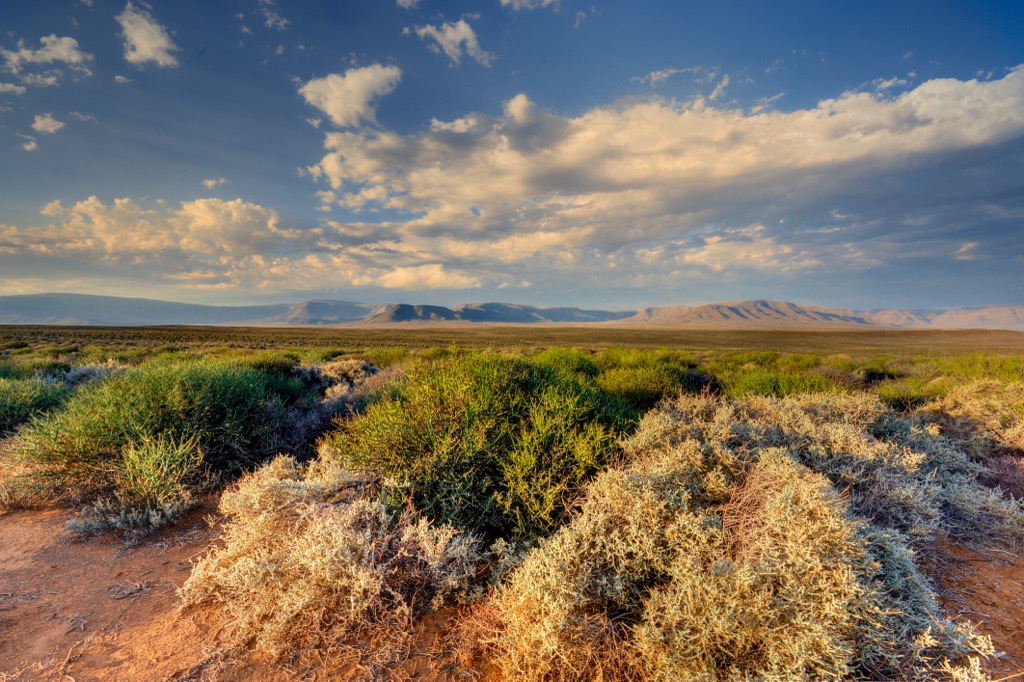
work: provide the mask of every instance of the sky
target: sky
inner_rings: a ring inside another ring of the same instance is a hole
[[[615,309],[761,298],[854,308],[1024,305],[1024,1],[861,1],[441,0],[5,0],[0,5],[0,296],[59,291],[217,304],[292,302],[314,299],[442,304],[484,301]]]

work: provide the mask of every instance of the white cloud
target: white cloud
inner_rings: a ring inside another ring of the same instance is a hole
[[[364,121],[375,122],[375,113],[372,103],[377,97],[390,93],[397,85],[401,77],[401,71],[398,67],[376,64],[366,67],[350,69],[344,75],[330,74],[323,78],[312,79],[299,88],[299,92],[309,104],[321,110],[332,122],[341,127],[349,127],[356,126]]]
[[[957,260],[964,261],[978,260],[979,256],[977,252],[980,242],[976,241],[964,242],[955,253],[953,257]]]
[[[413,9],[418,7],[419,0],[397,0],[397,5],[404,9]]]
[[[399,267],[385,274],[373,277],[359,277],[353,283],[360,286],[374,285],[389,289],[405,289],[410,290],[433,289],[457,289],[476,288],[480,286],[480,279],[461,273],[446,271],[442,264],[435,263],[409,267]]]
[[[290,24],[290,20],[283,18],[273,7],[273,0],[259,0],[260,10],[264,18],[264,24],[266,28],[282,31],[286,30]]]
[[[526,9],[531,10],[544,7],[553,7],[557,9],[560,4],[560,0],[501,0],[502,6],[510,7],[516,11]]]
[[[48,134],[54,134],[66,126],[66,124],[55,119],[48,113],[35,116],[31,127],[38,132]]]
[[[26,141],[21,144],[21,146],[24,151],[36,151],[38,148],[38,144],[36,140],[33,136],[18,134],[18,138],[19,137]]]
[[[23,86],[0,82],[0,93],[9,93],[13,94],[18,95],[24,94],[28,89]]]
[[[214,189],[223,185],[227,182],[225,178],[222,177],[218,178],[204,179],[201,184],[208,189]]]
[[[329,223],[320,227],[302,227],[282,219],[273,209],[239,199],[227,200],[209,198],[183,202],[175,209],[158,200],[151,207],[128,197],[106,203],[94,196],[67,206],[56,200],[43,207],[40,213],[50,222],[44,226],[20,227],[0,224],[0,265],[7,273],[17,263],[48,262],[55,273],[68,269],[86,269],[103,278],[114,276],[152,284],[162,282],[186,289],[249,290],[289,290],[330,287],[370,287],[414,290],[477,287],[481,280],[456,268],[409,253],[397,253],[388,245],[375,243],[370,235],[381,236],[380,227]]]
[[[987,147],[1024,135],[1024,69],[1015,69],[996,82],[933,80],[892,98],[879,93],[846,93],[810,108],[784,112],[759,107],[750,111],[714,106],[702,97],[688,103],[654,99],[626,101],[569,117],[544,111],[523,94],[509,100],[498,118],[475,112],[449,121],[434,120],[428,130],[406,136],[383,130],[327,133],[324,157],[308,171],[330,187],[322,202],[369,214],[382,209],[405,216],[401,221],[382,223],[365,238],[383,240],[394,251],[471,270],[538,282],[537,270],[574,269],[573,283],[621,281],[645,252],[662,254],[651,277],[700,271],[721,273],[728,263],[748,271],[827,272],[832,263],[878,265],[873,253],[906,247],[883,241],[873,250],[857,240],[881,238],[882,225],[895,223],[896,217],[860,217],[835,209],[859,186],[876,181],[881,171],[899,176],[935,157],[974,147]],[[813,211],[815,232],[794,237],[793,232]],[[768,227],[766,212],[794,220]],[[652,252],[652,242],[678,242],[678,246]],[[928,226],[893,227],[920,235]]]
[[[454,23],[445,23],[439,26],[422,26],[415,29],[417,35],[422,39],[429,39],[435,42],[429,47],[436,52],[443,52],[449,59],[452,65],[459,65],[464,46],[466,53],[486,68],[496,56],[481,49],[476,34],[473,29],[463,18]]]
[[[82,51],[77,41],[70,37],[61,37],[51,34],[40,39],[41,46],[37,51],[25,46],[25,41],[18,41],[16,50],[0,49],[0,56],[4,60],[3,69],[19,78],[23,84],[33,86],[55,86],[66,74],[62,68],[44,68],[60,65],[70,70],[75,77],[88,77],[92,75],[89,65],[94,59],[93,55]]]
[[[177,67],[179,63],[177,57],[171,53],[182,50],[172,40],[166,28],[157,22],[148,10],[135,7],[130,1],[116,19],[121,26],[125,49],[124,58],[132,64],[140,65],[151,62],[161,67]]]
[[[117,84],[128,84],[134,82],[130,79],[122,75],[115,75],[114,80]]]

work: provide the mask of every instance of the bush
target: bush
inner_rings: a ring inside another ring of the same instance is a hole
[[[973,656],[992,657],[991,643],[968,627],[952,623],[939,611],[931,584],[919,571],[908,538],[897,530],[857,519],[858,497],[837,492],[872,470],[848,466],[847,448],[868,459],[883,452],[863,448],[875,438],[871,426],[900,431],[883,405],[871,399],[831,396],[784,400],[753,398],[731,404],[710,397],[685,397],[646,416],[636,434],[623,444],[633,461],[627,468],[605,471],[592,481],[572,522],[538,544],[492,598],[500,631],[491,646],[504,677],[525,680],[651,679],[937,679],[971,670]],[[907,431],[898,449],[942,449],[941,438]],[[1003,523],[981,514],[973,520],[983,536]],[[936,472],[923,465],[903,476],[925,484]],[[1004,521],[1021,510],[1004,504]]]
[[[367,480],[345,475],[325,475],[327,469],[319,467],[319,475],[304,471],[290,458],[280,457],[244,478],[221,498],[221,510],[228,518],[223,535],[224,545],[203,558],[181,590],[185,607],[208,603],[220,603],[233,621],[233,633],[241,645],[254,638],[256,647],[277,656],[294,655],[313,647],[361,666],[372,679],[399,664],[409,651],[408,640],[413,619],[448,604],[462,603],[479,594],[478,566],[487,559],[475,538],[444,525],[436,526],[414,513],[395,514],[373,499]]]
[[[6,436],[19,426],[36,416],[41,415],[58,407],[64,403],[71,391],[63,385],[34,379],[14,379],[0,378],[0,437]]]
[[[797,370],[775,370],[758,367],[740,375],[738,379],[728,385],[727,392],[734,397],[740,397],[752,395],[783,397],[816,392],[833,392],[842,390],[842,386],[822,373],[801,373]]]
[[[603,466],[614,447],[616,430],[626,426],[628,413],[620,403],[610,399],[590,383],[528,361],[486,354],[416,366],[410,369],[408,381],[368,406],[366,413],[338,425],[340,429],[322,442],[321,458],[333,459],[348,467],[374,471],[387,478],[394,504],[410,503],[434,521],[477,532],[489,540],[511,534],[525,538],[551,531],[582,482]]]
[[[195,362],[154,364],[101,381],[84,385],[68,400],[65,409],[24,426],[15,444],[16,451],[35,466],[37,474],[55,486],[84,496],[115,490],[118,477],[125,474],[125,448],[139,447],[155,439],[179,443],[194,442],[205,455],[204,465],[211,473],[232,475],[265,459],[281,446],[285,424],[285,400],[295,393],[295,385],[253,369],[232,364]]]

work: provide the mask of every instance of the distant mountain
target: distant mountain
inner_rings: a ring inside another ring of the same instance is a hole
[[[780,301],[752,300],[692,306],[680,306],[653,308],[646,308],[623,322],[637,324],[677,327],[728,328],[752,327],[761,328],[828,327],[854,328],[875,326],[861,315],[848,310],[819,308]]]
[[[459,319],[455,311],[445,307],[439,306],[423,305],[396,304],[384,306],[361,322],[372,324],[382,324],[423,321],[433,322],[442,321],[454,321]]]
[[[0,324],[108,325],[114,326],[169,325],[218,325],[254,322],[285,314],[291,306],[284,304],[256,306],[212,306],[178,303],[147,299],[69,294],[40,294],[28,295],[0,296]]]
[[[338,324],[360,321],[379,312],[385,305],[325,300],[313,300],[306,302],[292,305],[282,314],[265,321],[270,324],[308,326]]]
[[[560,323],[573,322],[578,323],[605,322],[627,318],[633,315],[633,311],[617,312],[594,310],[585,310],[570,307],[542,308],[524,305],[501,303],[473,303],[457,306],[454,310],[460,319],[472,322],[507,323]]]
[[[107,325],[111,326],[186,325],[309,326],[358,324],[381,325],[413,323],[482,324],[599,324],[632,327],[711,329],[869,329],[892,328],[925,329],[995,329],[1024,331],[1024,306],[998,306],[858,311],[802,305],[784,301],[754,300],[691,306],[648,307],[638,311],[587,310],[571,307],[546,308],[499,302],[467,303],[452,308],[429,305],[360,303],[347,301],[313,300],[300,303],[247,306],[212,306],[169,302],[149,299],[65,294],[0,296],[0,324]]]

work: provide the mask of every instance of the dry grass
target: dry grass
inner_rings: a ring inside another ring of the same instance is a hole
[[[198,562],[182,591],[185,607],[206,603],[220,603],[233,620],[237,638],[275,656],[302,659],[305,651],[330,651],[334,658],[359,666],[370,677],[397,666],[405,655],[414,618],[446,605],[463,602],[478,594],[478,567],[487,560],[475,539],[450,527],[432,525],[414,513],[393,515],[369,494],[374,483],[322,469],[314,474],[303,470],[290,458],[280,457],[243,479],[223,496],[220,510],[228,517],[222,546]]]
[[[979,661],[993,654],[991,643],[968,626],[949,622],[937,606],[931,582],[919,571],[914,547],[948,526],[954,538],[1019,541],[1024,520],[1021,507],[973,481],[979,468],[945,439],[895,414],[872,396],[817,395],[795,399],[684,397],[648,414],[624,448],[633,461],[628,467],[606,471],[591,483],[572,522],[532,550],[492,598],[499,625],[489,644],[505,678],[526,680],[679,679],[974,679]]]

